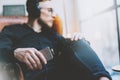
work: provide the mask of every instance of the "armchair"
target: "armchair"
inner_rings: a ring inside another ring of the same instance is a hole
[[[14,63],[5,63],[1,62],[0,65],[0,69],[1,75],[0,80],[24,80],[24,79],[21,68],[19,65],[20,64]],[[18,23],[23,24],[21,23],[27,22],[27,17],[23,16],[0,16],[0,32],[4,27],[4,26]]]
[[[0,80],[24,80],[23,74],[20,66],[18,65],[20,64],[14,63],[2,63],[4,62],[0,63],[0,69],[1,75]],[[4,26],[13,24],[17,24],[17,23],[21,24],[27,22],[27,17],[25,16],[0,16],[0,32],[4,27]],[[62,35],[63,30],[62,29],[62,23],[59,17],[57,16],[56,15],[54,22],[53,27],[54,25],[53,29],[59,34]]]

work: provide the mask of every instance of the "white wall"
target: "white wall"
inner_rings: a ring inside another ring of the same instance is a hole
[[[65,10],[64,14],[65,12],[66,23],[67,29],[67,33],[70,34],[76,32],[76,31],[80,31],[79,26],[79,22],[77,9],[76,0],[63,0],[64,2],[65,7],[63,8],[65,8],[64,12]]]
[[[80,28],[79,23],[78,14],[77,10],[78,11],[77,7],[78,9],[76,0],[52,0],[55,4],[54,3],[55,7],[55,8],[58,13],[62,18],[64,25],[64,30],[63,28],[64,32],[64,36],[67,36],[67,34],[71,34],[75,32],[79,32],[80,31],[79,26]]]

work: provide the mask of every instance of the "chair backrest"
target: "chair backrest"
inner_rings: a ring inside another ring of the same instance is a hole
[[[61,18],[59,16],[55,16],[54,19],[53,25],[53,29],[59,34],[62,35],[63,33],[63,26]]]
[[[4,27],[4,26],[12,24],[20,23],[21,24],[25,22],[27,22],[27,17],[23,16],[0,16],[0,32]]]
[[[4,27],[4,26],[12,24],[20,23],[21,24],[27,22],[28,19],[27,16],[0,16],[0,32]],[[53,28],[58,34],[62,35],[63,31],[62,21],[61,20],[59,16],[55,16],[54,23],[53,24]]]

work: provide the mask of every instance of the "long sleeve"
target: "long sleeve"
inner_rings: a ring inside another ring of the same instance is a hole
[[[5,34],[1,33],[0,34],[0,61],[8,61],[6,62],[13,60],[14,58],[12,46],[13,44],[11,40],[11,39],[8,38]]]

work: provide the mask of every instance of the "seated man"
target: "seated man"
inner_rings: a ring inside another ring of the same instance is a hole
[[[74,40],[78,40],[78,41],[73,41],[67,40],[63,37],[58,34],[52,29],[54,20],[53,11],[51,5],[50,6],[51,1],[47,0],[27,0],[27,4],[28,18],[28,23],[20,24],[13,25],[5,27],[0,34],[0,56],[1,61],[12,62],[18,62],[21,67],[22,68],[25,79],[26,80],[42,80],[46,79],[51,80],[112,80],[108,72],[106,71],[101,62],[95,53],[86,42],[84,39],[79,40],[77,39],[80,39],[77,37],[71,38]],[[47,61],[47,59],[40,50],[45,48],[49,46],[51,50],[52,48],[52,53],[54,50],[53,59],[51,57],[51,60]]]

